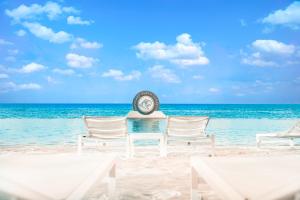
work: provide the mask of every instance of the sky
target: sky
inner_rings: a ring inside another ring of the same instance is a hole
[[[300,1],[276,0],[231,1],[219,0],[142,0],[119,1],[115,0],[94,0],[86,1],[72,0],[34,1],[0,0],[0,103],[130,103],[138,91],[149,90],[157,94],[161,103],[222,103],[226,104],[245,103],[249,104],[256,103],[300,103]]]

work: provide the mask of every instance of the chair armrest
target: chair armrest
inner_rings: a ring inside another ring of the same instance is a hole
[[[275,132],[271,133],[262,133],[256,134],[256,137],[275,137],[281,134],[284,134],[284,132]]]

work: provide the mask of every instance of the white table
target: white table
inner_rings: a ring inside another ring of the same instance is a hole
[[[74,154],[34,155],[18,154],[20,155],[10,155],[0,156],[0,199],[17,199],[19,198],[26,199],[42,200],[47,199],[56,200],[69,199],[67,200],[83,199],[97,182],[102,180],[106,177],[110,177],[109,192],[109,196],[111,200],[114,197],[116,156],[107,154],[87,154],[78,155]]]
[[[132,151],[132,156],[134,156],[135,152],[135,147],[134,142],[140,140],[158,140],[159,142],[159,146],[160,156],[162,157],[166,156],[165,141],[165,134],[161,133],[133,133],[135,134],[130,134],[130,138]]]

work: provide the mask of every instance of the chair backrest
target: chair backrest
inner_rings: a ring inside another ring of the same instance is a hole
[[[204,136],[206,135],[205,130],[207,126],[209,119],[208,117],[207,117],[186,116],[182,117],[168,117],[167,128],[167,135],[172,136],[188,137],[199,136]]]
[[[287,135],[293,135],[300,136],[300,121],[296,122],[296,123],[292,128],[287,131]]]
[[[127,127],[127,121],[126,117],[89,117],[85,116],[83,117],[89,136],[90,136],[102,138],[117,138],[126,136],[128,134]]]

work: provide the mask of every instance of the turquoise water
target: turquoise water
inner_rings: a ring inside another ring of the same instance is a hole
[[[39,144],[37,145],[50,144],[54,144],[75,143],[77,134],[84,132],[84,126],[81,118],[83,115],[102,116],[118,116],[126,115],[131,109],[131,105],[127,104],[0,104],[0,146]],[[161,106],[161,110],[168,115],[185,115],[208,116],[211,118],[208,126],[207,131],[215,134],[219,145],[255,145],[255,134],[275,131],[279,131],[287,129],[300,118],[300,105],[175,105],[167,104]],[[139,132],[141,128],[139,124],[130,122],[129,126],[130,132]],[[163,130],[165,125],[163,121],[154,128]]]

